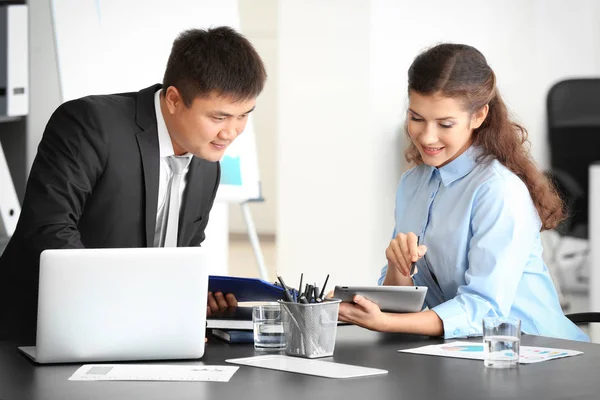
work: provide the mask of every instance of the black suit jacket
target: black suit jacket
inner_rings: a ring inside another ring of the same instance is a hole
[[[47,124],[31,170],[19,221],[14,234],[0,260],[0,332],[4,330],[4,336],[25,344],[35,342],[40,254],[45,249],[68,248],[120,248],[153,246],[157,209],[159,177],[159,148],[154,95],[161,85],[155,85],[139,92],[85,97],[62,104],[54,113]],[[188,179],[181,209],[177,246],[198,246],[204,239],[204,232],[220,179],[220,164],[193,157],[190,165]]]

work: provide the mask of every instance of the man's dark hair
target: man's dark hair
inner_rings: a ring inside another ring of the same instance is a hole
[[[179,90],[185,105],[189,107],[195,98],[208,96],[213,92],[221,96],[227,96],[237,101],[249,100],[258,96],[262,90],[267,76],[262,60],[250,42],[243,36],[229,27],[218,27],[205,30],[201,29],[193,29],[182,32],[174,41],[167,65],[163,80],[163,89],[173,86]]]

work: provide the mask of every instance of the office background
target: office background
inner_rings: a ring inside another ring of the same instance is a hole
[[[253,116],[264,202],[250,205],[271,278],[275,270],[291,279],[303,272],[308,279],[322,281],[324,271],[332,274],[331,283],[374,284],[385,261],[384,252],[393,229],[394,194],[399,177],[406,168],[403,158],[404,136],[402,129],[407,102],[406,72],[413,59],[422,49],[442,41],[462,42],[475,46],[484,53],[497,76],[500,89],[515,118],[529,129],[532,153],[542,169],[550,167],[545,104],[549,88],[559,80],[600,76],[600,3],[594,0],[505,0],[497,2],[432,0],[424,2],[401,0],[237,0],[242,32],[252,41],[266,63],[269,79]],[[25,180],[45,124],[57,99],[37,99],[38,105],[49,104],[34,120],[18,119],[2,124],[0,134],[18,195],[22,200]],[[224,205],[229,233],[228,272],[248,276],[258,276],[252,251],[247,244],[246,227],[237,204]],[[54,50],[47,38],[39,34],[49,22],[49,0],[29,0],[30,57],[52,57]],[[40,96],[52,96],[58,83],[52,75],[44,76],[44,65],[30,65],[30,80],[44,86],[29,88]],[[572,312],[588,309],[585,290],[567,296]]]

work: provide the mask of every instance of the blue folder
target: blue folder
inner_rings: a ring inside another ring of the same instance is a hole
[[[282,299],[283,295],[283,287],[255,278],[236,277],[224,276],[209,276],[208,290],[214,293],[218,292],[234,294],[238,301],[276,301]]]

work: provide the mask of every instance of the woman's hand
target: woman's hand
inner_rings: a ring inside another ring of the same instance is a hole
[[[339,320],[352,323],[374,331],[386,331],[387,327],[387,314],[383,313],[376,304],[359,295],[355,295],[353,299],[354,303],[344,302],[340,303],[339,316]]]
[[[410,232],[406,234],[402,233],[398,233],[396,237],[392,239],[385,252],[388,263],[388,267],[396,268],[401,274],[407,277],[410,276],[410,272],[412,264],[424,256],[427,251],[426,246],[417,244],[417,237],[414,233]]]
[[[233,294],[229,293],[226,295],[220,292],[214,293],[210,292],[208,293],[207,308],[207,317],[221,310],[223,310],[229,307],[235,307],[238,305],[237,300]]]

